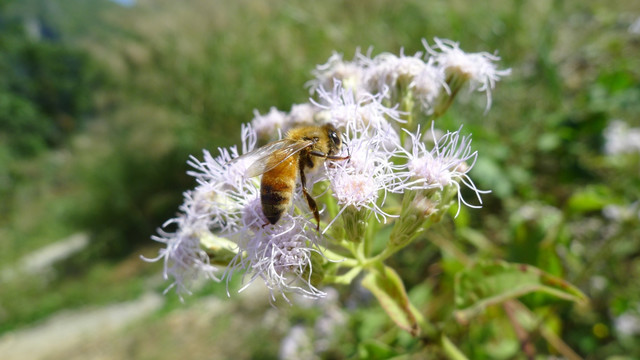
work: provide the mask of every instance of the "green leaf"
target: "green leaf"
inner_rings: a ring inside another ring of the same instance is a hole
[[[388,316],[401,328],[407,331],[413,336],[418,336],[420,332],[420,328],[418,324],[418,320],[415,315],[416,310],[411,304],[408,297],[402,280],[392,268],[385,266],[368,273],[362,281],[362,285],[373,293]]]
[[[456,317],[459,321],[464,322],[481,312],[488,306],[493,305],[534,292],[542,292],[566,300],[578,302],[586,301],[586,297],[579,289],[560,278],[551,275],[539,269],[529,265],[497,261],[479,263],[472,267],[466,269],[457,274],[455,284],[455,305],[460,310],[456,312]]]
[[[612,202],[612,197],[611,190],[605,186],[590,186],[585,188],[577,190],[570,198],[568,201],[568,207],[570,211],[577,213],[581,213],[600,210]]]
[[[394,356],[398,355],[396,351],[390,346],[378,340],[372,339],[368,339],[358,344],[358,354],[361,359],[389,359]]]

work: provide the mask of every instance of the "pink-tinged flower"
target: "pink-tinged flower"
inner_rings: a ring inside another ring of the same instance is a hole
[[[365,82],[370,92],[381,92],[386,88],[394,89],[398,86],[406,86],[410,84],[416,76],[422,72],[425,66],[424,62],[421,58],[423,53],[417,53],[413,56],[405,56],[401,50],[400,57],[390,53],[382,53],[371,59],[361,56],[360,61],[366,69]]]
[[[313,253],[321,254],[316,245],[319,239],[313,223],[303,216],[286,214],[274,225],[255,227],[252,236],[245,236],[238,243],[240,250],[225,274],[228,281],[235,271],[244,272],[243,279],[248,279],[242,291],[258,278],[262,279],[270,291],[272,300],[275,300],[275,294],[281,294],[286,300],[286,293],[298,293],[304,296],[314,298],[323,297],[325,294],[314,286],[311,281],[313,272],[312,257]]]
[[[277,134],[278,129],[280,129],[284,127],[287,121],[287,113],[280,111],[275,107],[271,107],[269,112],[265,115],[261,115],[257,110],[254,110],[254,117],[251,122],[251,125],[259,137],[266,139],[270,139],[272,137]]]
[[[216,269],[209,265],[209,255],[200,247],[203,237],[211,236],[213,231],[231,241],[235,248],[230,250],[236,254],[222,278],[230,279],[234,272],[241,272],[249,283],[261,278],[273,294],[295,292],[311,297],[320,297],[325,294],[312,285],[312,253],[320,253],[315,246],[318,240],[315,224],[310,223],[307,214],[293,216],[293,209],[284,215],[276,225],[269,225],[263,213],[259,193],[259,178],[246,178],[245,173],[252,159],[242,158],[236,148],[227,149],[220,149],[220,155],[214,158],[208,151],[204,151],[204,157],[202,161],[192,157],[188,163],[196,169],[188,173],[196,178],[198,185],[194,191],[185,192],[185,203],[180,207],[181,215],[168,223],[175,223],[177,230],[172,234],[159,229],[160,236],[153,238],[167,245],[166,249],[162,249],[158,258],[153,260],[165,259],[165,274],[174,278],[174,285],[181,291],[186,291],[186,279],[204,274],[219,281],[211,274]],[[254,149],[256,135],[251,126],[244,126],[242,153],[247,153]]]
[[[460,129],[454,132],[448,132],[439,139],[434,138],[434,149],[428,150],[421,138],[420,128],[415,134],[407,132],[411,138],[412,147],[410,151],[402,149],[403,154],[399,156],[407,159],[406,166],[402,175],[405,179],[401,187],[407,190],[416,190],[443,189],[451,185],[457,189],[458,205],[458,213],[460,209],[460,203],[475,208],[480,207],[466,202],[460,191],[461,184],[466,186],[476,194],[478,201],[482,204],[481,194],[490,192],[478,190],[468,173],[474,165],[477,158],[477,151],[471,151],[471,136],[460,136]],[[432,123],[432,134],[435,134]]]
[[[287,120],[286,125],[283,129],[283,134],[290,129],[299,126],[313,125],[313,124],[317,123],[316,116],[321,109],[310,103],[304,103],[300,104],[293,104],[287,116]]]
[[[382,93],[375,95],[368,93],[361,93],[357,94],[350,90],[343,88],[341,84],[337,83],[330,93],[323,88],[318,89],[317,94],[318,92],[319,102],[312,101],[319,108],[326,112],[325,117],[329,119],[331,123],[338,128],[345,129],[349,126],[356,126],[360,128],[366,128],[393,132],[393,134],[396,134],[391,125],[391,121],[403,123],[400,114],[396,107],[390,108],[382,104],[385,95]]]
[[[219,149],[220,155],[214,159],[208,151],[203,150],[204,156],[202,162],[192,156],[188,163],[196,170],[186,172],[190,175],[195,177],[200,187],[207,190],[206,197],[202,201],[200,216],[206,218],[208,227],[217,231],[224,236],[230,236],[239,231],[245,226],[244,216],[246,207],[259,196],[259,185],[256,178],[247,178],[245,174],[251,160],[242,158],[236,160],[240,155],[235,146],[228,149]],[[251,126],[247,125],[242,127],[242,154],[247,153],[255,148],[256,140],[256,134]]]
[[[403,96],[403,92],[410,91],[412,96],[420,103],[425,111],[430,112],[434,101],[443,89],[448,91],[443,70],[430,60],[426,62],[422,60],[422,53],[419,52],[412,56],[406,56],[401,52],[399,56],[388,53],[383,53],[371,59],[360,55],[360,62],[365,69],[364,78],[365,88],[372,93],[384,93],[396,102],[403,101],[398,96]]]
[[[273,106],[267,114],[263,115],[254,110],[255,115],[251,123],[252,127],[261,139],[272,140],[279,138],[288,131],[293,128],[300,126],[314,125],[323,122],[317,116],[321,109],[310,103],[305,103],[301,104],[294,104],[288,113],[278,110]]]
[[[197,190],[184,192],[185,202],[181,207],[181,215],[166,222],[163,227],[175,226],[176,230],[172,232],[158,229],[159,236],[152,236],[153,240],[163,243],[167,246],[159,251],[159,255],[154,258],[143,258],[143,260],[153,262],[163,259],[164,263],[163,275],[166,280],[173,279],[172,284],[166,289],[165,293],[174,287],[181,298],[182,293],[190,293],[188,286],[194,280],[203,276],[216,281],[221,281],[214,274],[219,270],[210,264],[208,254],[200,247],[200,237],[209,232],[206,218],[201,216],[201,203],[197,199],[200,195]]]
[[[469,83],[470,91],[486,92],[487,100],[486,111],[491,107],[491,92],[497,81],[511,73],[511,69],[498,70],[495,62],[499,61],[500,57],[486,52],[474,53],[466,53],[460,49],[459,43],[444,39],[434,38],[435,45],[432,47],[423,39],[423,44],[436,65],[442,68],[446,76],[446,80],[451,91],[455,94],[465,83]]]
[[[433,110],[434,103],[442,91],[451,92],[445,80],[445,74],[442,68],[435,66],[433,60],[430,58],[423,68],[421,72],[414,77],[408,87],[413,91],[413,94],[417,100],[421,103],[422,107],[427,113],[431,113]]]
[[[247,179],[244,175],[248,164],[243,161],[231,161],[239,156],[236,146],[229,149],[219,149],[220,155],[214,159],[208,151],[204,150],[204,160],[200,161],[193,157],[188,162],[197,170],[187,172],[196,178],[199,185],[193,190],[184,193],[184,202],[180,208],[180,214],[175,218],[168,221],[158,231],[159,235],[151,238],[165,244],[165,248],[160,250],[157,258],[145,260],[154,261],[164,259],[164,274],[167,279],[171,277],[175,280],[169,288],[176,287],[178,293],[188,292],[187,286],[190,280],[198,276],[204,275],[214,280],[218,280],[213,274],[217,269],[209,264],[209,257],[200,245],[200,239],[211,234],[211,229],[230,237],[254,225],[248,223],[245,215],[248,207],[253,205],[258,195],[258,185],[254,179]],[[256,134],[250,126],[244,126],[242,130],[242,153],[247,153],[255,147]],[[175,230],[170,232],[163,229],[175,225]]]
[[[388,192],[396,192],[401,179],[394,172],[396,167],[391,160],[398,150],[390,144],[397,144],[397,136],[391,127],[383,131],[383,128],[370,125],[365,125],[360,121],[354,121],[347,124],[346,130],[344,135],[350,156],[348,161],[333,162],[325,166],[333,194],[341,208],[336,219],[348,206],[357,210],[368,209],[373,213],[379,221],[386,221],[386,217],[393,216],[382,209]],[[330,223],[325,230],[329,229]]]
[[[361,88],[363,72],[363,68],[355,62],[343,60],[343,55],[339,53],[334,52],[325,64],[319,65],[312,72],[315,78],[307,83],[310,89],[311,94],[315,93],[318,89],[323,88],[328,89],[333,88],[338,81],[346,88],[356,92]],[[359,57],[359,50],[356,50],[356,57]]]

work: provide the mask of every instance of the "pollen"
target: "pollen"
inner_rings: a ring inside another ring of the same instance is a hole
[[[413,173],[415,177],[425,179],[428,184],[440,187],[445,187],[453,181],[452,174],[446,167],[446,166],[436,159],[432,158],[428,153],[426,156],[415,158],[409,161],[408,165],[408,169]]]
[[[363,174],[354,174],[350,175],[346,174],[342,174],[334,183],[334,193],[338,199],[339,203],[359,207],[371,202],[375,202],[378,196],[378,187],[373,179]]]

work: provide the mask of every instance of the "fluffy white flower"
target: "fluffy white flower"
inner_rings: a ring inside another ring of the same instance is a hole
[[[421,139],[422,135],[419,128],[415,134],[407,132],[411,138],[412,147],[410,151],[402,149],[403,154],[399,156],[407,159],[405,171],[403,173],[405,180],[401,187],[408,190],[414,190],[443,189],[448,186],[453,186],[457,188],[458,204],[462,203],[470,207],[480,207],[467,203],[460,192],[461,184],[466,186],[474,192],[481,205],[482,201],[480,195],[489,191],[478,190],[468,173],[474,165],[477,158],[477,151],[471,151],[471,136],[460,136],[461,128],[454,132],[448,132],[439,139],[434,139],[434,148],[429,151]],[[431,133],[435,134],[432,123]]]
[[[390,127],[386,132],[380,127],[366,126],[357,120],[347,124],[345,135],[345,142],[348,146],[350,157],[348,161],[333,162],[326,165],[326,170],[331,186],[333,194],[341,208],[339,215],[349,206],[359,210],[363,208],[371,210],[379,221],[386,221],[386,216],[393,216],[382,209],[388,192],[396,192],[401,179],[394,173],[395,167],[391,158],[396,154],[397,148],[389,146],[397,141],[397,136]],[[329,229],[330,223],[325,230]]]
[[[424,70],[425,64],[421,58],[423,54],[417,53],[413,56],[405,56],[401,50],[400,57],[390,53],[382,53],[371,59],[361,56],[360,61],[366,69],[365,78],[364,82],[367,84],[367,88],[372,92],[381,92],[387,88],[394,89],[398,86],[410,84],[416,76],[417,76]]]
[[[637,336],[640,332],[640,304],[637,304],[635,309],[631,308],[614,319],[614,327],[617,333],[620,335],[627,337]]]
[[[316,116],[320,110],[314,105],[310,103],[304,103],[302,104],[293,104],[287,116],[287,120],[286,125],[283,129],[283,133],[292,128],[297,126],[310,125],[316,123]]]
[[[325,110],[327,118],[338,128],[345,129],[350,126],[355,126],[361,129],[366,128],[389,132],[389,136],[398,135],[391,125],[391,121],[403,123],[405,121],[401,119],[400,114],[396,107],[390,108],[382,104],[384,94],[373,95],[369,93],[364,93],[356,94],[351,90],[343,88],[341,84],[337,83],[330,93],[323,88],[318,89],[319,102],[314,102],[316,106],[321,109]]]
[[[334,52],[325,64],[318,65],[312,73],[316,78],[308,82],[311,94],[315,93],[318,89],[322,88],[329,89],[334,87],[337,82],[342,83],[344,87],[352,90],[358,92],[362,84],[363,68],[356,62],[343,60],[343,55],[339,53]],[[356,57],[359,57],[359,50],[356,50]]]
[[[640,219],[640,202],[636,201],[629,205],[619,205],[611,204],[604,207],[602,211],[604,217],[610,220],[620,222],[627,221],[635,218]]]
[[[363,80],[368,91],[372,93],[387,93],[395,101],[400,101],[398,90],[407,89],[412,91],[413,95],[421,104],[427,112],[431,111],[432,104],[442,90],[446,89],[443,70],[435,65],[431,60],[424,62],[419,52],[412,56],[405,56],[401,50],[400,56],[388,53],[381,54],[372,59],[360,55],[360,62],[365,70]]]
[[[249,278],[245,285],[240,291],[244,289],[257,279],[261,278],[269,289],[273,300],[275,300],[275,294],[282,294],[286,300],[286,293],[291,292],[314,298],[325,296],[323,292],[314,287],[311,283],[312,265],[312,252],[320,253],[315,245],[318,241],[318,235],[315,229],[315,225],[303,216],[286,214],[274,225],[255,227],[252,236],[246,236],[239,245],[241,250],[231,264],[225,275],[229,280],[235,271],[244,271],[243,279]]]
[[[166,222],[162,227],[176,226],[176,231],[170,232],[159,228],[158,232],[159,236],[152,236],[153,240],[163,243],[167,246],[159,251],[159,255],[155,258],[143,258],[143,260],[152,262],[163,259],[164,263],[163,275],[166,280],[173,279],[172,284],[166,289],[165,293],[175,287],[178,294],[189,293],[188,287],[191,282],[199,277],[204,276],[216,281],[221,281],[214,274],[219,270],[210,264],[208,255],[200,246],[200,237],[208,232],[207,219],[201,216],[201,202],[196,199],[202,195],[196,190],[185,192],[185,203],[181,208],[181,215]]]
[[[623,154],[628,153],[640,153],[640,128],[630,128],[627,123],[621,120],[612,120],[607,127],[604,132],[605,143],[604,148],[604,152],[609,155]]]
[[[205,149],[202,162],[192,156],[188,162],[196,171],[188,171],[188,174],[195,177],[200,187],[207,190],[207,195],[202,206],[198,207],[201,211],[198,216],[207,218],[207,227],[218,230],[223,235],[231,235],[239,231],[246,224],[242,217],[245,213],[245,208],[259,196],[258,182],[255,178],[251,179],[245,177],[246,170],[251,164],[243,159],[235,160],[239,155],[235,146],[228,149],[219,149],[220,155],[215,158]],[[256,140],[256,134],[252,127],[247,125],[242,128],[242,154],[247,153],[255,148]]]
[[[278,132],[276,130],[283,128],[287,120],[286,113],[281,111],[274,107],[271,107],[269,112],[265,115],[261,115],[257,110],[254,110],[254,118],[252,119],[251,124],[256,133],[262,138],[269,138]]]
[[[452,81],[463,83],[468,81],[470,86],[470,91],[476,91],[485,92],[487,97],[486,111],[491,107],[491,92],[494,88],[497,81],[511,73],[511,69],[498,70],[495,62],[500,60],[500,57],[485,52],[475,53],[466,53],[460,49],[459,43],[444,39],[434,38],[435,45],[432,48],[424,39],[423,44],[433,60],[435,64],[442,68],[447,77],[447,82],[453,92],[457,91],[458,85],[451,85]]]
[[[305,327],[301,325],[294,325],[289,331],[285,337],[281,340],[278,359],[282,360],[313,359],[314,359],[314,347],[311,339]]]
[[[219,149],[220,155],[214,159],[208,151],[204,151],[204,161],[199,161],[193,156],[189,162],[196,170],[187,172],[196,178],[199,185],[193,190],[184,193],[184,202],[180,208],[180,213],[177,217],[166,222],[158,231],[158,235],[151,238],[166,245],[165,249],[160,249],[158,257],[145,260],[152,261],[164,260],[164,275],[166,279],[173,278],[173,282],[168,289],[175,287],[179,293],[188,292],[189,281],[203,274],[212,279],[219,281],[213,274],[217,269],[209,264],[209,257],[201,247],[200,240],[213,229],[223,234],[231,236],[255,224],[248,224],[245,215],[248,207],[254,205],[258,190],[256,182],[243,176],[248,165],[242,161],[230,161],[240,156],[235,146],[229,149]],[[244,126],[242,130],[242,153],[247,153],[255,148],[256,134],[250,126]],[[175,231],[171,232],[163,229],[174,225]]]
[[[423,68],[421,72],[414,77],[408,87],[413,90],[414,95],[420,102],[424,110],[428,113],[432,112],[434,103],[442,91],[451,92],[445,80],[445,73],[441,68],[434,65],[433,59],[429,59]]]

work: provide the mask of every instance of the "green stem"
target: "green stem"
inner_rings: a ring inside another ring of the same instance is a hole
[[[336,253],[328,249],[318,246],[320,251],[324,256],[328,260],[333,262],[340,266],[354,267],[358,266],[359,262],[355,259],[350,258],[346,256]]]
[[[413,95],[411,90],[406,86],[406,90],[402,92],[400,103],[400,107],[401,111],[405,113],[402,118],[408,122],[402,126],[412,132],[415,130],[414,119],[413,114],[413,110],[415,103],[413,99]],[[407,135],[405,131],[400,131],[400,136],[401,144],[403,144]]]
[[[371,251],[373,240],[378,228],[378,223],[374,215],[373,217],[370,213],[367,225],[365,229],[364,241],[363,254],[367,258],[371,255]]]
[[[447,336],[443,334],[441,338],[441,344],[444,351],[448,358],[452,360],[469,360],[462,352],[459,348],[455,346]]]
[[[354,267],[346,273],[342,275],[330,276],[325,276],[324,281],[327,283],[331,283],[347,285],[351,284],[357,275],[362,271],[362,267]]]

